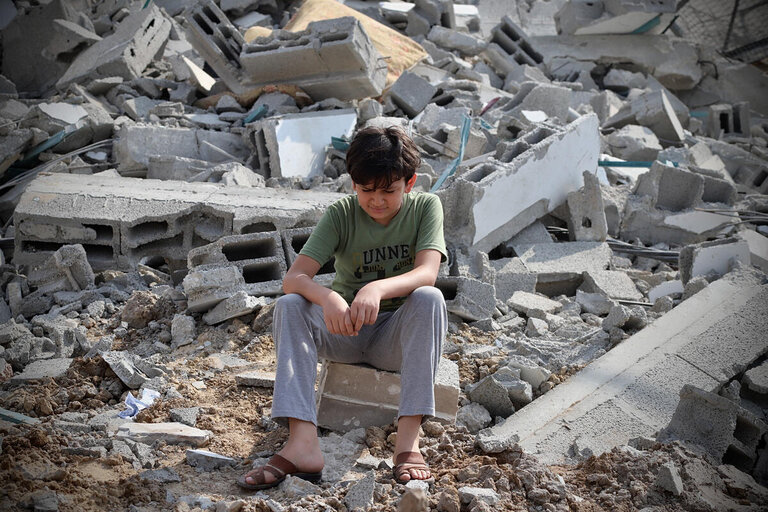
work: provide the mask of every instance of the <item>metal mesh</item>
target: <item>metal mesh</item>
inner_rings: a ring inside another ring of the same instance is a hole
[[[768,0],[690,0],[679,8],[676,24],[685,38],[697,43],[714,47],[727,56],[747,62],[753,62],[768,57]]]

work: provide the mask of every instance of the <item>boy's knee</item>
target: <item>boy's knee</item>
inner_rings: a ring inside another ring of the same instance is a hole
[[[299,308],[304,307],[309,303],[304,297],[299,294],[291,293],[282,296],[278,298],[275,304],[275,310],[283,310]]]
[[[415,302],[426,304],[435,304],[444,306],[445,303],[443,294],[439,289],[433,286],[422,286],[412,292],[411,297]]]

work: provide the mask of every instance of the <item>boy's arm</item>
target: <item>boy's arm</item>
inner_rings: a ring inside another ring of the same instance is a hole
[[[378,316],[380,301],[384,299],[406,296],[421,286],[434,286],[439,270],[442,255],[439,251],[432,249],[425,249],[416,253],[413,269],[403,274],[370,282],[360,289],[356,295],[350,307],[351,320],[356,333],[364,324],[373,324]]]
[[[293,293],[299,294],[309,301],[322,307],[327,328],[333,334],[356,335],[358,331],[353,329],[350,317],[349,307],[344,299],[337,293],[315,282],[313,278],[321,268],[321,264],[310,257],[299,254],[283,279],[283,290],[286,294]]]

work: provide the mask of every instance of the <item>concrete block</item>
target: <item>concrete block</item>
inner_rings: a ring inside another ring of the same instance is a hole
[[[232,235],[220,238],[214,243],[193,249],[188,254],[188,267],[192,270],[201,270],[217,267],[227,267],[234,266],[241,272],[244,284],[242,289],[253,296],[282,294],[282,279],[287,270],[282,242],[279,233],[273,231],[252,233],[243,235]]]
[[[429,40],[441,47],[450,50],[456,50],[465,56],[472,56],[477,55],[483,51],[487,46],[486,42],[473,36],[470,34],[447,28],[435,24],[430,30],[427,36]]]
[[[680,391],[680,402],[668,426],[658,433],[657,440],[664,442],[675,440],[679,440],[695,444],[703,448],[718,461],[726,461],[745,470],[751,469],[757,457],[756,451],[759,440],[768,428],[766,424],[741,407],[736,403],[726,398],[690,385],[685,385]]]
[[[331,136],[351,138],[357,121],[357,113],[353,108],[327,111],[295,114],[273,117],[260,122],[249,124],[244,137],[251,149],[253,155],[249,163],[251,167],[266,177],[311,177],[323,175],[326,147],[330,144]]]
[[[265,305],[271,303],[271,299],[264,297],[256,297],[250,296],[246,291],[241,290],[218,304],[203,316],[203,320],[209,325],[214,325],[230,319],[249,314],[259,309]]]
[[[311,235],[313,228],[309,227],[305,228],[295,228],[283,230],[280,233],[282,239],[287,268],[290,268],[299,253]],[[335,266],[334,268],[335,259],[331,258],[328,262],[323,265],[313,279],[323,286],[330,287],[335,277]]]
[[[740,102],[732,105],[726,104],[719,104],[711,105],[708,110],[707,125],[708,135],[715,139],[727,140],[740,139],[751,139],[751,127],[749,102]]]
[[[768,273],[768,237],[764,236],[757,232],[749,229],[737,232],[736,237],[747,242],[749,248],[751,264]]]
[[[649,172],[642,174],[639,178],[634,191],[635,195],[651,196],[652,200],[652,206],[673,211],[685,210],[700,205],[704,191],[704,180],[701,175],[672,166],[668,166],[656,161],[652,166]]]
[[[494,313],[496,304],[495,291],[492,285],[472,278],[448,276],[438,278],[435,285],[443,294],[446,304],[447,311],[454,314],[467,321],[476,321],[492,317]]]
[[[506,303],[510,308],[519,313],[529,316],[533,310],[539,310],[548,313],[557,313],[562,307],[561,303],[537,294],[519,291],[514,293]]]
[[[39,175],[27,188],[15,210],[16,239],[14,260],[17,265],[37,265],[43,262],[59,247],[70,244],[82,244],[93,270],[118,269],[127,270],[148,259],[161,258],[175,270],[185,268],[189,250],[231,234],[271,231],[315,224],[326,207],[343,195],[334,193],[279,189],[230,187],[208,183],[184,183],[180,186],[178,182],[64,174]]]
[[[156,5],[151,5],[147,8],[135,11],[119,23],[112,34],[79,53],[65,73],[56,83],[56,87],[63,91],[71,82],[77,82],[95,75],[101,77],[120,76],[127,80],[138,78],[147,66],[157,55],[161,55],[171,30],[171,22]]]
[[[219,265],[209,267],[204,267],[191,270],[184,279],[182,284],[188,300],[188,310],[194,312],[207,311],[222,301],[246,287],[242,271],[235,265]]]
[[[55,379],[64,376],[74,360],[70,358],[55,358],[50,359],[34,361],[25,366],[24,371],[11,378],[11,382],[22,383],[40,380],[50,378]]]
[[[643,126],[628,124],[617,131],[607,135],[605,139],[613,156],[630,161],[648,161],[653,162],[657,157],[662,148],[658,138],[651,129]]]
[[[232,159],[245,160],[250,154],[249,149],[241,137],[232,133],[208,130],[184,128],[169,128],[161,126],[139,124],[135,125],[124,124],[118,133],[114,150],[119,172],[123,174],[148,168],[151,157],[164,157],[173,156],[193,159],[216,163],[231,161]]]
[[[519,258],[503,258],[496,260],[490,260],[490,264],[494,271],[494,277],[493,282],[495,290],[496,299],[505,302],[516,292],[520,291],[533,293],[535,291],[537,280],[536,274],[530,272]]]
[[[91,266],[88,262],[86,252],[81,244],[62,246],[57,250],[41,265],[32,269],[29,273],[28,284],[41,293],[46,294],[58,291],[80,291],[94,285],[95,277]]]
[[[665,91],[660,90],[643,93],[634,99],[603,124],[603,128],[620,128],[628,124],[634,124],[649,127],[658,138],[668,144],[684,141],[684,134],[682,126]]]
[[[568,217],[567,222],[571,241],[605,241],[608,234],[608,228],[599,180],[595,174],[585,171],[583,175],[584,185],[580,190],[569,193],[566,200],[568,211]]]
[[[505,76],[510,72],[522,65],[539,66],[543,63],[543,57],[535,47],[535,44],[526,35],[512,20],[511,16],[505,15],[497,26],[492,29],[490,43],[484,54],[491,65],[500,75]]]
[[[270,388],[274,388],[275,376],[274,372],[267,372],[259,370],[254,370],[236,374],[235,379],[236,383],[241,386],[248,386]]]
[[[596,115],[582,117],[560,130],[538,129],[522,137],[528,147],[519,152],[503,156],[503,160],[492,158],[452,177],[437,193],[444,207],[446,235],[460,245],[487,252],[504,242],[541,217],[565,202],[568,193],[583,187],[583,171],[596,169],[599,152],[599,139]]]
[[[413,118],[425,108],[437,91],[437,87],[420,76],[406,70],[390,88],[389,93],[394,103],[406,113],[409,117]]]
[[[318,425],[338,431],[348,431],[356,428],[391,424],[397,415],[400,395],[400,374],[375,369],[365,365],[352,365],[325,361],[321,372],[317,395]],[[441,357],[434,388],[435,400],[435,416],[437,420],[450,424],[454,423],[458,407],[459,383],[458,366],[453,362]]]
[[[243,47],[238,59],[242,66],[241,83],[236,86],[254,88],[270,84],[290,83],[299,86],[316,101],[332,97],[344,100],[379,96],[386,82],[387,67],[381,64],[381,57],[359,21],[351,16],[311,22],[305,30],[296,32],[281,30],[275,31],[269,36],[257,38]]]
[[[469,398],[474,402],[482,406],[494,417],[500,416],[505,417],[512,415],[515,411],[515,407],[511,399],[508,391],[502,382],[493,375],[489,375],[478,382],[470,385],[466,391]]]
[[[680,276],[684,285],[694,277],[707,275],[713,273],[721,276],[729,272],[736,262],[749,266],[751,259],[751,254],[747,242],[733,238],[727,238],[684,247],[680,252],[679,259]]]
[[[605,270],[597,272],[584,272],[583,277],[583,282],[581,289],[588,293],[600,293],[612,299],[621,300],[630,300],[639,301],[643,299],[643,295],[638,290],[631,278],[625,272]]]

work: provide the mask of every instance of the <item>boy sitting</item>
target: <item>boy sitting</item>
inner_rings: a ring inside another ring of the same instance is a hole
[[[272,409],[272,419],[289,427],[289,438],[279,454],[274,455],[267,464],[240,477],[237,485],[253,490],[275,487],[288,475],[319,482],[324,463],[318,440],[314,387],[318,357],[345,363],[366,363],[380,369],[401,372],[401,392],[394,459],[396,481],[431,480],[431,473],[419,450],[419,427],[424,417],[434,415],[434,381],[448,324],[443,294],[434,286],[441,261],[446,260],[442,205],[434,194],[412,193],[420,158],[414,142],[400,128],[364,128],[352,139],[345,161],[356,193],[338,201],[328,208],[283,280],[284,295],[275,304],[273,334],[278,357]],[[330,290],[312,280],[322,265],[335,256],[336,277]]]

